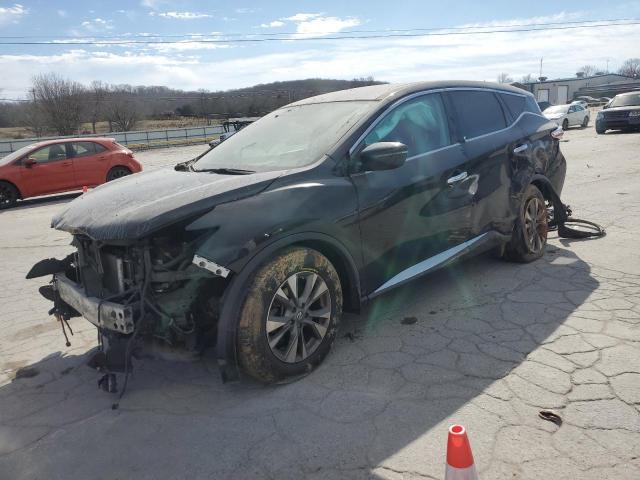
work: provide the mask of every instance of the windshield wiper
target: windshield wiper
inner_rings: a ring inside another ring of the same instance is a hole
[[[201,172],[214,173],[232,175],[244,175],[251,174],[256,172],[252,170],[239,169],[233,168],[214,168],[196,169],[192,167],[192,170],[196,172]]]

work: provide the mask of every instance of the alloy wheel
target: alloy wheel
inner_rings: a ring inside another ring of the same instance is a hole
[[[272,353],[280,360],[286,363],[296,363],[304,360],[314,353],[322,342],[327,332],[331,320],[332,302],[330,292],[324,279],[314,272],[304,271],[293,274],[281,284],[272,299],[266,319],[266,330],[267,340]]]
[[[543,249],[546,242],[548,230],[547,215],[547,209],[543,202],[537,197],[530,198],[525,207],[525,236],[530,253],[539,253]]]
[[[108,181],[110,181],[130,175],[131,173],[128,169],[124,168],[115,168],[109,173],[109,177]]]

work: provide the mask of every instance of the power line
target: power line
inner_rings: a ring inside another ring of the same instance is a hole
[[[477,31],[432,31],[420,33],[407,33],[352,35],[341,34],[329,36],[297,37],[242,38],[228,39],[192,39],[187,41],[183,40],[126,40],[104,41],[28,41],[0,42],[0,45],[69,45],[82,46],[105,45],[164,44],[197,43],[202,44],[256,43],[275,41],[285,41],[290,42],[305,41],[347,40],[370,39],[424,37],[437,36],[482,35],[491,34],[564,30],[599,28],[640,25],[640,21],[622,23],[608,23],[573,25],[552,26],[531,28],[511,28]],[[449,29],[436,29],[440,30],[451,30]]]
[[[33,35],[11,36],[0,36],[0,39],[23,39],[42,38],[83,40],[81,39],[122,40],[129,38],[182,38],[191,39],[195,37],[217,37],[221,36],[232,37],[261,37],[299,35],[308,35],[308,33],[294,32],[270,32],[234,33],[210,32],[212,33],[166,34],[138,33],[125,33],[117,35],[88,35],[84,36],[70,35]],[[414,32],[425,32],[451,30],[456,31],[460,30],[494,29],[525,27],[536,27],[562,25],[576,25],[581,24],[586,26],[591,23],[636,22],[640,19],[634,18],[624,18],[620,19],[608,19],[535,23],[518,23],[499,25],[471,25],[456,27],[407,28],[403,29],[370,29],[346,30],[340,33],[345,35],[359,33],[377,33],[382,34]],[[314,35],[329,35],[338,33],[334,31],[313,32]]]

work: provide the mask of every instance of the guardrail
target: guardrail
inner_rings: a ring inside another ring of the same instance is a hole
[[[97,134],[70,136],[57,136],[21,139],[0,139],[0,157],[4,156],[27,145],[42,141],[68,138],[101,137],[114,138],[117,142],[134,150],[140,149],[166,147],[196,143],[206,143],[216,138],[225,131],[223,125],[194,127],[141,131],[115,132],[103,134]]]

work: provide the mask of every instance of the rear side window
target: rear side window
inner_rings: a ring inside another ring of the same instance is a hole
[[[502,100],[506,106],[511,115],[514,120],[518,118],[523,112],[525,108],[525,97],[520,95],[503,94],[499,94]]]
[[[450,92],[451,100],[456,114],[456,118],[461,134],[465,139],[469,139],[493,132],[502,129],[506,127],[506,120],[501,105],[493,92],[487,91],[473,91],[456,91]]]
[[[525,103],[525,110],[539,115],[541,114],[541,110],[539,105],[538,104],[532,96],[526,96]]]
[[[93,155],[95,152],[94,142],[75,142],[67,145],[69,145],[71,149],[71,153],[74,158],[89,156]]]

